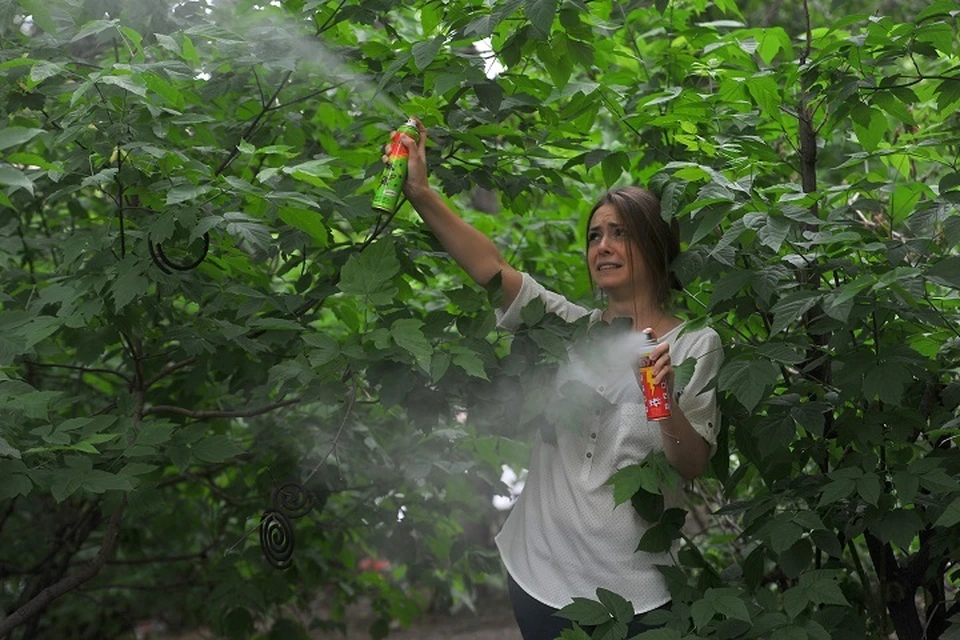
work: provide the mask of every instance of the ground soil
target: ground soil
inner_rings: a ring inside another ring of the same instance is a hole
[[[476,605],[476,612],[464,609],[455,614],[439,613],[429,613],[406,629],[398,627],[392,630],[386,640],[522,640],[508,601],[505,597],[481,600]],[[370,637],[368,630],[370,621],[362,618],[352,620],[345,635],[337,633],[321,633],[312,635],[313,640],[365,640]]]
[[[484,599],[477,602],[475,613],[465,608],[454,614],[437,612],[427,614],[406,628],[397,626],[392,628],[386,640],[522,640],[507,599],[503,596]],[[370,638],[369,630],[372,618],[367,615],[368,611],[362,605],[348,611],[348,626],[346,634],[338,632],[312,632],[311,640],[366,640]],[[188,634],[173,636],[144,634],[136,637],[151,638],[163,638],[171,640],[213,640],[218,636],[206,630],[197,630]]]

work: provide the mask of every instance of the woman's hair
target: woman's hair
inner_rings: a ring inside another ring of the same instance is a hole
[[[663,309],[668,305],[672,289],[682,290],[682,286],[670,269],[671,262],[680,254],[679,226],[675,218],[668,223],[661,216],[660,201],[649,189],[633,186],[609,190],[593,207],[587,220],[587,247],[589,247],[589,229],[594,215],[601,206],[609,204],[618,212],[627,237],[639,250],[639,254],[644,263],[654,289],[654,299]],[[628,260],[632,259],[632,252],[628,252]],[[632,263],[630,269],[633,274]]]

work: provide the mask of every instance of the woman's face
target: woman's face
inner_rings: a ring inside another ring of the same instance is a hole
[[[606,204],[598,208],[592,217],[588,231],[587,259],[590,275],[596,285],[610,294],[622,289],[625,295],[631,295],[633,285],[639,285],[644,282],[644,273],[643,262],[640,258],[638,249],[633,241],[628,237],[626,228],[622,225],[620,215],[612,205]],[[631,279],[631,265],[633,272]]]

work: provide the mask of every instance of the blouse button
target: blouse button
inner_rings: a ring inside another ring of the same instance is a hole
[[[599,409],[595,409],[593,412],[594,416],[600,416],[601,414],[601,410]]]
[[[601,392],[603,392],[605,390],[605,386],[602,386],[602,385],[598,387],[598,391]]]
[[[588,459],[592,458],[592,453],[587,451],[586,456]]]
[[[593,439],[595,439],[597,438],[597,434],[598,433],[594,432],[589,436]]]

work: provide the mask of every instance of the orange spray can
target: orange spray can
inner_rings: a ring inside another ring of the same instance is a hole
[[[665,381],[658,385],[654,383],[655,378],[652,363],[650,356],[658,343],[646,332],[647,341],[641,349],[639,368],[642,390],[645,401],[647,419],[651,421],[662,420],[671,417],[671,406],[668,387]]]

